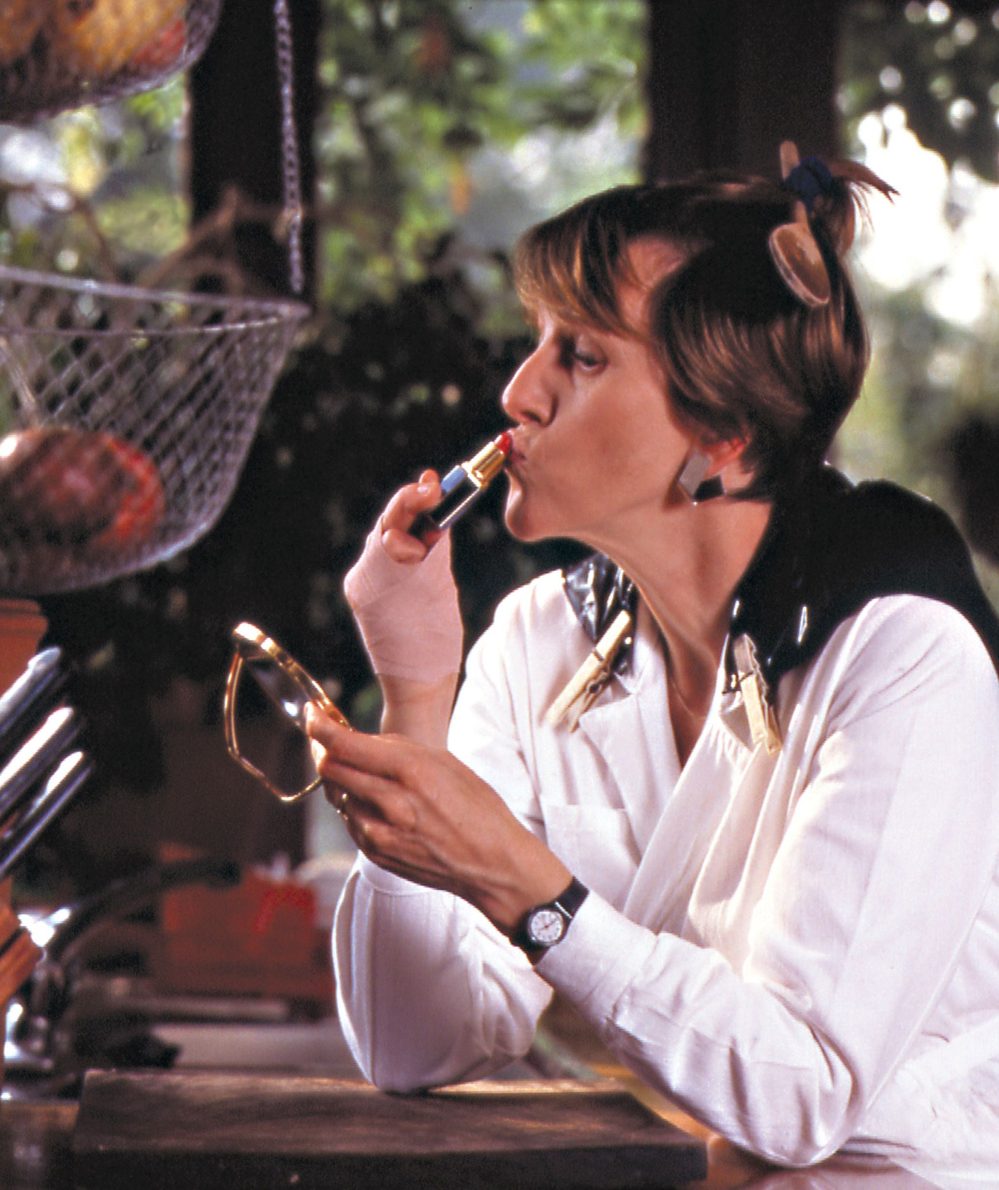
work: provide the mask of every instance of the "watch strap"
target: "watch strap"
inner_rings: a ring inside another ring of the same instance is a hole
[[[577,878],[573,877],[567,887],[553,903],[558,908],[571,920],[576,914],[588,895],[589,891]]]
[[[545,950],[563,940],[570,924],[589,894],[589,889],[574,876],[566,889],[551,901],[533,907],[527,912],[512,939],[515,944],[529,954],[536,954]],[[553,911],[563,917],[564,927],[559,936],[553,942],[545,943],[533,937],[529,931],[532,918],[543,911]]]

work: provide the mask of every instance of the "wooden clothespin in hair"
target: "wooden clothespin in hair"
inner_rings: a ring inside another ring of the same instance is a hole
[[[614,659],[619,649],[626,641],[632,629],[632,616],[627,610],[621,610],[579,668],[549,708],[545,717],[548,723],[555,726],[564,721],[571,733],[577,729],[580,717],[593,703],[610,680]]]
[[[733,641],[733,654],[736,670],[736,681],[742,696],[754,747],[762,743],[769,755],[780,751],[782,742],[779,724],[774,709],[769,688],[759,663],[754,642],[747,634],[742,634]]]
[[[787,287],[803,304],[814,308],[827,305],[831,297],[831,284],[823,256],[811,228],[808,208],[803,198],[798,198],[793,207],[794,221],[776,227],[770,234],[768,242],[771,257],[778,272]],[[800,164],[798,152],[793,142],[786,141],[781,144],[780,155],[782,179],[786,182]],[[791,190],[797,194],[797,189],[792,185]]]

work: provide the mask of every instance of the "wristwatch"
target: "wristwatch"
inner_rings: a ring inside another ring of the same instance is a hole
[[[570,884],[555,900],[530,908],[513,938],[516,945],[530,954],[549,949],[563,940],[571,922],[588,895],[589,890],[574,877]]]

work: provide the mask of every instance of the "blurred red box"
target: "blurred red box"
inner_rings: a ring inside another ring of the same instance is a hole
[[[317,899],[313,889],[290,878],[278,879],[249,870],[238,886],[221,890],[193,884],[165,893],[160,906],[160,935],[154,967],[155,982],[162,991],[191,994],[252,995],[289,999],[330,1012],[333,1004],[333,979],[329,931],[317,924]]]

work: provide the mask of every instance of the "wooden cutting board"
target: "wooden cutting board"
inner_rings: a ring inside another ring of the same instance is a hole
[[[203,1190],[287,1190],[336,1190],[480,1190],[535,1190],[667,1187],[705,1177],[707,1168],[705,1145],[654,1115],[615,1083],[489,1081],[413,1096],[386,1095],[360,1082],[278,1074],[199,1071],[169,1072],[94,1072],[86,1076],[73,1142],[75,1184],[81,1190],[122,1190],[193,1187]]]

